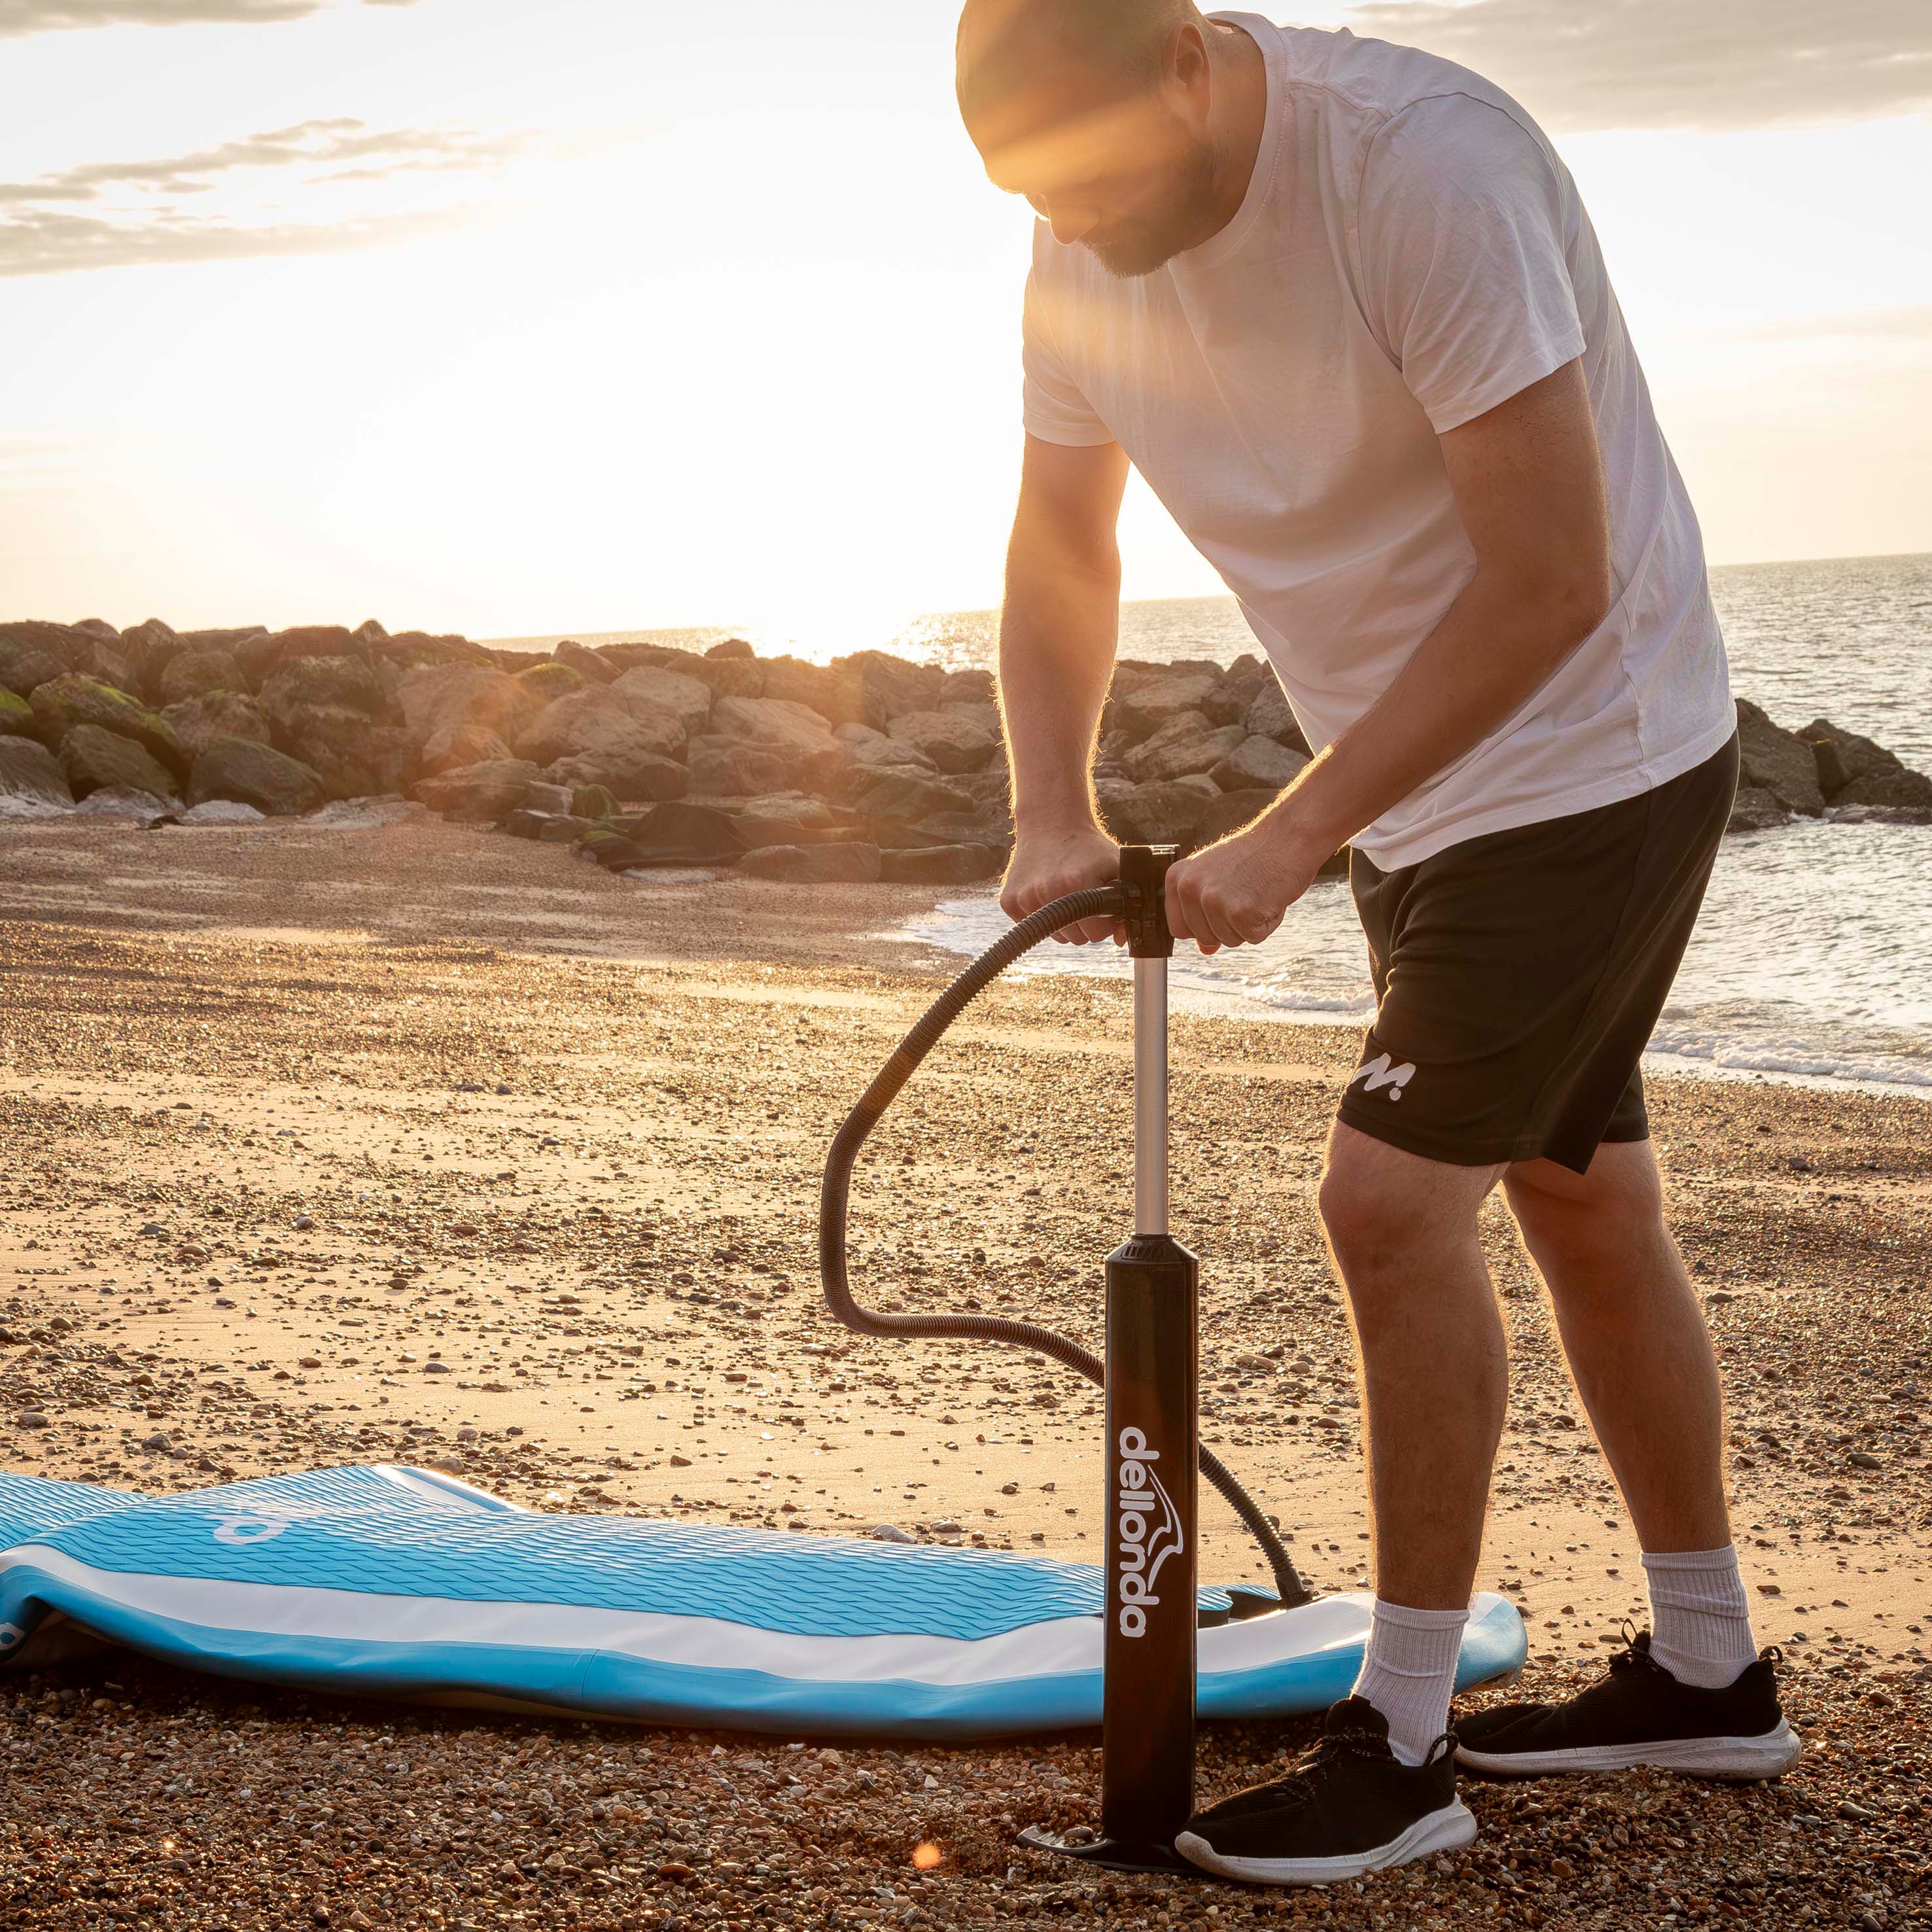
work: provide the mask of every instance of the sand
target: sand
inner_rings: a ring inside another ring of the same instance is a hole
[[[1099,1556],[1097,1399],[1054,1368],[997,1349],[862,1342],[830,1322],[815,1288],[815,1191],[830,1133],[949,965],[884,934],[940,896],[892,887],[790,888],[696,875],[624,880],[538,847],[411,817],[373,828],[0,826],[0,1450],[10,1468],[158,1491],[352,1460],[434,1462],[527,1504],[849,1532],[890,1522],[922,1539]],[[1225,1887],[1100,1882],[1010,1851],[1007,1820],[1090,1818],[1091,1741],[914,1756],[926,1769],[902,1792],[903,1754],[540,1725],[260,1696],[124,1662],[0,1684],[18,1725],[12,1804],[26,1923],[96,1923],[162,1828],[194,1853],[152,1909],[198,1923],[284,1923],[290,1899],[372,1923],[623,1922],[950,1922],[1106,1910],[1151,1924],[1318,1912],[1350,1922],[1612,1924],[1738,1916],[1904,1924],[1926,1900],[1923,1802],[1932,1530],[1923,1420],[1932,1397],[1932,1113],[1910,1099],[1682,1078],[1652,1087],[1675,1223],[1708,1305],[1726,1376],[1736,1504],[1763,1641],[1783,1646],[1810,1754],[1774,1791],[1715,1792],[1642,1774],[1590,1787],[1473,1788],[1485,1837],[1440,1868],[1284,1904]],[[1320,1587],[1359,1585],[1367,1556],[1349,1334],[1312,1215],[1324,1124],[1355,1044],[1346,1030],[1184,1014],[1174,1026],[1176,1228],[1204,1256],[1204,1435],[1294,1532],[1296,1557]],[[1033,1315],[1091,1339],[1103,1256],[1126,1231],[1130,1158],[1126,992],[1118,983],[1052,978],[1003,985],[972,1012],[880,1131],[854,1190],[854,1279],[862,1300]],[[1514,1387],[1480,1581],[1523,1606],[1537,1686],[1572,1683],[1643,1600],[1636,1544],[1555,1352],[1540,1292],[1499,1207],[1485,1228],[1511,1333]],[[286,1809],[308,1738],[351,1789],[379,1751],[409,1750],[465,1818],[399,1837]],[[233,1732],[257,1782],[156,1786],[152,1740]],[[1204,1753],[1204,1792],[1244,1781],[1306,1726],[1217,1729]],[[734,1776],[738,1793],[698,1810],[698,1850],[676,1858],[667,1755]],[[1229,1511],[1204,1502],[1204,1580],[1263,1574]],[[482,1772],[519,1795],[580,1755],[609,1790],[482,1806]],[[87,1786],[47,1780],[46,1750],[85,1764]],[[923,1838],[943,1853],[929,1875],[906,1863]],[[495,1876],[466,1891],[485,1840]]]

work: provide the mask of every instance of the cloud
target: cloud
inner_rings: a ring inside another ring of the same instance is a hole
[[[116,268],[340,252],[412,238],[455,225],[463,212],[448,209],[344,222],[246,226],[170,218],[138,224],[46,211],[0,222],[0,278]]]
[[[26,182],[0,182],[0,277],[68,272],[91,268],[339,251],[411,237],[463,218],[460,209],[391,213],[306,222],[244,218],[190,210],[182,203],[211,194],[232,178],[261,171],[299,172],[304,186],[327,190],[341,184],[376,183],[404,175],[474,172],[493,166],[526,150],[526,138],[516,134],[488,135],[459,128],[382,130],[353,119],[317,120],[238,138],[184,155],[82,164]]]
[[[16,37],[46,32],[129,24],[164,26],[196,24],[270,24],[302,19],[323,10],[331,0],[0,0],[0,38]],[[362,0],[364,4],[399,7],[416,4],[416,0]]]
[[[1376,0],[1352,10],[1348,24],[1361,33],[1425,47],[1493,77],[1552,128],[1573,132],[1617,128],[1672,128],[1712,131],[1814,124],[1916,112],[1932,106],[1932,8],[1922,0],[1756,0],[1687,4],[1684,0]]]
[[[465,129],[372,130],[358,119],[317,120],[250,136],[182,156],[160,159],[85,164],[29,182],[0,182],[0,204],[41,204],[97,200],[106,190],[123,187],[177,194],[205,192],[214,185],[216,176],[243,170],[302,166],[334,168],[338,164],[361,164],[313,178],[370,181],[403,172],[473,169],[509,158],[526,145],[520,136],[484,136]]]

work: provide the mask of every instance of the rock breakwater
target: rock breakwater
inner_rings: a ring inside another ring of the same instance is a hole
[[[606,868],[730,867],[761,879],[809,884],[880,881],[952,886],[996,878],[1011,848],[1009,776],[992,676],[864,650],[822,665],[730,640],[700,654],[662,644],[559,644],[549,653],[488,647],[458,636],[334,626],[180,632],[155,619],[124,632],[92,620],[0,623],[0,818],[119,811],[153,820],[306,815],[337,801],[386,795],[410,796],[451,819],[568,847]],[[1267,664],[1251,654],[1234,662],[1121,662],[1106,706],[1096,766],[1096,792],[1108,828],[1126,842],[1208,844],[1264,812],[1309,760],[1310,748]],[[1932,822],[1932,782],[1875,742],[1822,718],[1792,732],[1741,700],[1744,777],[1732,830],[1765,831],[1800,814]]]

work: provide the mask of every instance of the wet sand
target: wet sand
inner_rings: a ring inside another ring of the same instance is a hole
[[[1098,1558],[1097,1399],[1056,1370],[996,1349],[865,1342],[835,1325],[818,1300],[814,1240],[820,1163],[842,1113],[955,962],[880,935],[941,896],[906,889],[612,879],[561,852],[412,818],[370,830],[0,826],[0,1451],[8,1468],[157,1491],[350,1460],[433,1463],[529,1504],[848,1532],[891,1522],[917,1536]],[[92,1924],[149,1888],[172,1923],[886,1923],[1109,1912],[1127,1923],[1225,1924],[1287,1911],[1354,1923],[1617,1924],[1762,1916],[1900,1925],[1922,1910],[1932,1509],[1922,1444],[1932,1389],[1932,1112],[1912,1100],[1682,1079],[1655,1084],[1652,1108],[1678,1231],[1709,1307],[1726,1375],[1737,1517],[1764,1641],[1785,1648],[1808,1757],[1774,1790],[1720,1792],[1642,1774],[1588,1787],[1474,1788],[1484,1838],[1428,1869],[1282,1903],[1222,1887],[1094,1880],[1011,1852],[1006,1821],[1089,1820],[1091,1739],[990,1750],[892,1753],[467,1718],[247,1693],[123,1661],[0,1682],[16,1748],[10,1797],[18,1923]],[[913,1308],[979,1305],[1094,1336],[1101,1258],[1126,1231],[1131,1161],[1126,995],[1118,985],[1054,978],[1000,986],[964,1022],[878,1132],[854,1192],[854,1277],[862,1298]],[[1350,1336],[1312,1214],[1324,1123],[1354,1054],[1347,1031],[1191,1015],[1174,1024],[1176,1227],[1204,1256],[1204,1435],[1282,1519],[1318,1586],[1355,1586],[1366,1557]],[[1485,1229],[1512,1336],[1514,1386],[1481,1579],[1524,1606],[1537,1687],[1567,1685],[1643,1601],[1636,1545],[1561,1367],[1538,1287],[1499,1206]],[[444,1825],[384,1827],[376,1736],[448,1796]],[[1203,1789],[1244,1782],[1306,1726],[1214,1730]],[[248,1739],[184,1790],[147,1751],[182,1728]],[[1204,1502],[1204,1580],[1262,1576],[1231,1513]],[[292,1797],[322,1735],[338,1799],[317,1831]],[[580,1756],[610,1789],[524,1806],[520,1795]],[[922,1839],[944,1855],[927,1876],[907,1862]]]

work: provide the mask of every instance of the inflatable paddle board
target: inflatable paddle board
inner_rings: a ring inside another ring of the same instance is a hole
[[[379,1465],[262,1479],[197,1492],[152,1497],[35,1478],[0,1474],[0,1666],[27,1664],[54,1648],[64,1624],[178,1666],[311,1690],[756,1732],[959,1741],[1099,1725],[1102,1709],[1101,1570],[1036,1556],[612,1516],[532,1513],[440,1473]],[[1369,1629],[1371,1599],[1353,1594],[1237,1618],[1228,1592],[1201,1591],[1198,1708],[1204,1718],[1257,1718],[1315,1712],[1348,1694]],[[1515,1671],[1527,1651],[1521,1618],[1504,1599],[1477,1598],[1458,1676],[1464,1688]]]

